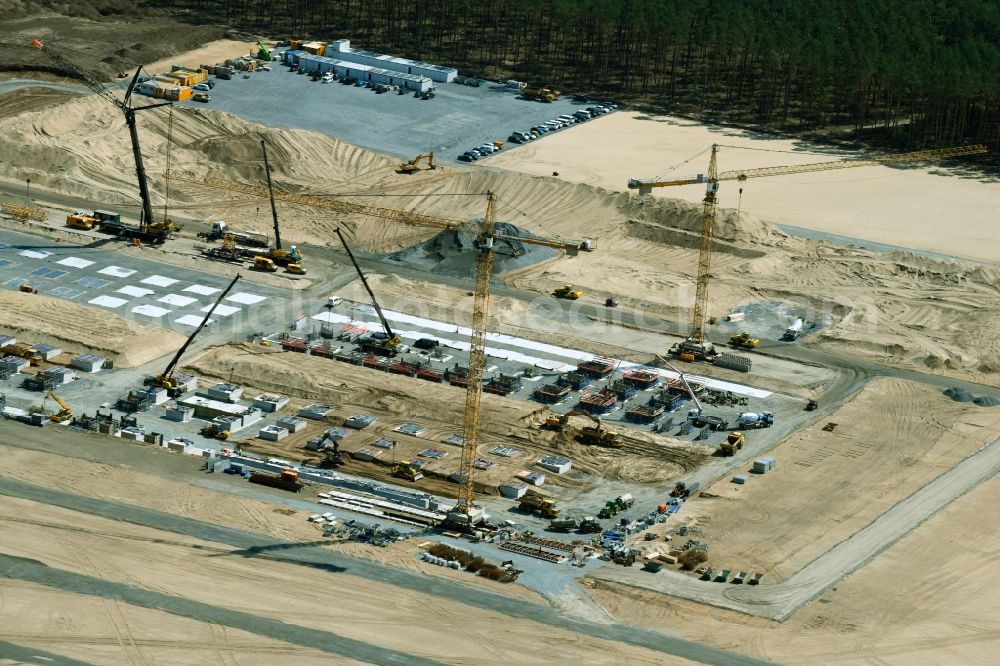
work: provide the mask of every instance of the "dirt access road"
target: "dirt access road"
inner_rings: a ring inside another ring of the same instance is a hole
[[[814,599],[829,587],[866,564],[884,550],[909,533],[950,503],[1000,472],[1000,439],[997,439],[929,483],[881,515],[867,526],[825,553],[782,582],[774,585],[742,586],[704,582],[685,575],[670,573],[653,577],[633,569],[619,568],[606,568],[595,578],[646,588],[674,596],[782,622],[802,606]]]

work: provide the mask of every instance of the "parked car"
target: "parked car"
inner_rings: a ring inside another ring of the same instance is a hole
[[[214,88],[216,84],[214,80],[209,79],[204,82],[205,86],[206,84],[210,89]]]
[[[556,118],[565,124],[565,125],[569,125],[575,123],[576,119],[571,116],[567,115],[563,115]]]
[[[480,152],[485,155],[489,155],[497,151],[496,146],[486,143],[476,149]]]
[[[512,134],[508,137],[507,141],[512,143],[519,144],[524,143],[524,141],[519,134]]]
[[[199,92],[194,94],[192,98],[195,101],[205,103],[210,102],[211,98],[207,93],[203,92]]]
[[[460,155],[459,155],[457,159],[464,162],[469,162],[473,161],[473,157],[468,153],[464,153]]]
[[[364,87],[368,84],[364,81],[360,80],[356,80],[354,84],[356,88],[357,87]]]
[[[211,88],[205,83],[199,83],[192,86],[193,90],[202,91],[210,91]]]
[[[539,134],[543,134],[550,130],[549,129],[549,128],[543,125],[539,125],[532,128],[532,131],[537,133]]]

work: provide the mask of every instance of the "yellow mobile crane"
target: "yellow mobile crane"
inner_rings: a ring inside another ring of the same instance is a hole
[[[60,406],[60,411],[49,416],[49,420],[55,423],[61,423],[73,418],[73,413],[70,407],[53,392],[49,391],[47,395],[55,401]]]
[[[867,159],[859,159],[719,172],[717,168],[718,145],[713,143],[707,175],[701,174],[693,178],[674,180],[642,179],[629,179],[627,188],[638,190],[640,195],[650,195],[653,188],[697,184],[705,184],[706,192],[703,202],[701,234],[695,301],[692,316],[691,332],[688,338],[671,349],[671,353],[685,360],[709,360],[716,355],[713,345],[705,339],[704,330],[715,227],[717,192],[721,181],[736,180],[742,183],[750,178],[811,172],[879,165],[924,161],[934,161],[964,156],[984,154],[988,151],[984,146],[979,145],[878,156]]]
[[[287,272],[303,276],[307,271],[302,265],[302,257],[296,246],[292,245],[288,250],[282,248],[279,224],[271,176],[271,171],[268,160],[266,148],[266,143],[262,138],[261,143],[266,177],[275,233],[275,247],[270,249],[266,258],[278,266],[283,266]],[[266,266],[268,262],[258,262],[255,256],[255,267],[262,265]]]
[[[482,377],[485,366],[485,339],[494,249],[496,241],[513,241],[557,249],[573,255],[594,250],[591,241],[569,242],[553,239],[518,237],[497,232],[494,223],[495,195],[492,191],[485,194],[487,202],[486,213],[482,225],[465,221],[442,218],[408,211],[395,210],[336,200],[329,200],[309,195],[272,191],[271,195],[276,199],[301,205],[346,213],[366,215],[413,225],[476,234],[475,247],[477,264],[463,429],[463,443],[459,474],[461,487],[457,504],[447,517],[448,522],[459,527],[468,528],[482,521],[484,517],[482,509],[474,504],[473,479],[479,436]],[[270,193],[256,186],[210,177],[200,180],[177,174],[170,174],[174,179],[264,198]]]
[[[169,397],[174,397],[180,393],[179,383],[174,379],[174,371],[181,357],[194,339],[207,323],[217,307],[242,276],[238,273],[228,286],[220,295],[205,316],[171,360],[164,372],[158,375],[147,377],[144,381],[144,386],[154,386],[168,390]]]

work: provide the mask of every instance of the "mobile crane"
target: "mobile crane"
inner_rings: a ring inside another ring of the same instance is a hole
[[[721,180],[736,180],[743,184],[749,178],[812,172],[876,165],[896,164],[923,161],[934,161],[964,156],[979,155],[989,152],[984,146],[978,145],[878,156],[867,159],[857,159],[719,172],[717,168],[717,155],[720,145],[712,144],[707,177],[704,173],[692,178],[673,180],[645,179],[628,179],[627,188],[639,190],[639,196],[651,194],[654,188],[695,184],[705,184],[706,192],[703,201],[695,301],[692,313],[692,322],[690,336],[670,349],[670,353],[684,360],[713,360],[717,353],[711,343],[705,339],[704,329],[707,316],[707,296],[711,273],[711,263],[715,230],[717,194]]]
[[[167,390],[170,397],[174,397],[179,394],[181,390],[179,384],[174,378],[174,371],[181,357],[194,339],[207,323],[217,307],[241,278],[241,274],[237,274],[211,307],[202,320],[171,360],[164,372],[158,375],[147,377],[144,381],[144,385],[162,388]]]
[[[73,418],[73,413],[70,407],[53,392],[49,391],[47,395],[55,401],[60,406],[60,412],[48,416],[49,420],[55,423],[62,423]]]
[[[269,196],[274,226],[275,238],[275,247],[270,250],[266,258],[270,259],[275,265],[284,267],[288,273],[303,275],[307,272],[302,265],[302,256],[298,251],[297,247],[293,245],[287,250],[282,248],[279,224],[269,163],[266,148],[266,143],[262,138],[261,143]]]
[[[470,529],[485,519],[484,511],[474,503],[474,472],[479,440],[480,408],[482,393],[482,377],[485,366],[485,339],[495,243],[510,241],[552,248],[563,251],[572,256],[595,250],[590,240],[578,241],[513,236],[496,231],[494,221],[496,195],[490,191],[486,192],[486,213],[481,224],[405,211],[376,207],[340,200],[330,200],[304,194],[272,191],[271,196],[282,201],[310,207],[333,210],[343,213],[365,215],[420,226],[475,235],[476,271],[466,395],[463,424],[463,446],[458,477],[461,483],[458,501],[445,520],[450,524],[461,529]],[[171,173],[172,179],[260,197],[268,196],[267,192],[256,186],[213,177],[198,179]]]
[[[370,298],[381,323],[383,329],[382,333],[375,332],[368,337],[360,339],[359,344],[364,351],[383,356],[392,356],[396,355],[396,349],[400,342],[400,338],[392,330],[369,284],[346,241],[344,236],[339,227],[335,231],[346,251],[360,278],[362,283]]]
[[[173,102],[161,102],[137,108],[130,103],[132,93],[135,87],[142,68],[137,69],[121,101],[107,87],[84,72],[57,52],[48,48],[39,39],[32,39],[29,45],[41,51],[57,65],[79,79],[94,92],[117,107],[123,112],[130,136],[142,206],[140,222],[138,226],[123,222],[117,214],[96,216],[98,228],[103,232],[144,244],[162,244],[175,232],[179,231],[184,227],[166,219],[157,222],[154,220],[146,173],[143,162],[136,123],[136,112],[169,105]]]

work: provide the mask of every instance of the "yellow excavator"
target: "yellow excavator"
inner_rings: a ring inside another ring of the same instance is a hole
[[[582,427],[575,438],[582,444],[600,446],[618,449],[623,448],[624,442],[618,433],[605,429],[600,418],[588,412],[578,410],[559,415],[550,416],[541,424],[542,428],[561,432],[568,427],[570,416],[584,416],[592,420],[595,425]]]
[[[49,420],[55,423],[61,423],[73,418],[73,413],[70,407],[57,396],[54,392],[50,391],[47,395],[55,401],[60,406],[60,411],[49,416]]]
[[[404,163],[400,163],[397,169],[397,173],[405,174],[416,173],[419,169],[419,163],[423,160],[427,160],[428,169],[432,170],[436,169],[436,165],[434,162],[434,152],[421,153],[413,159]]]

